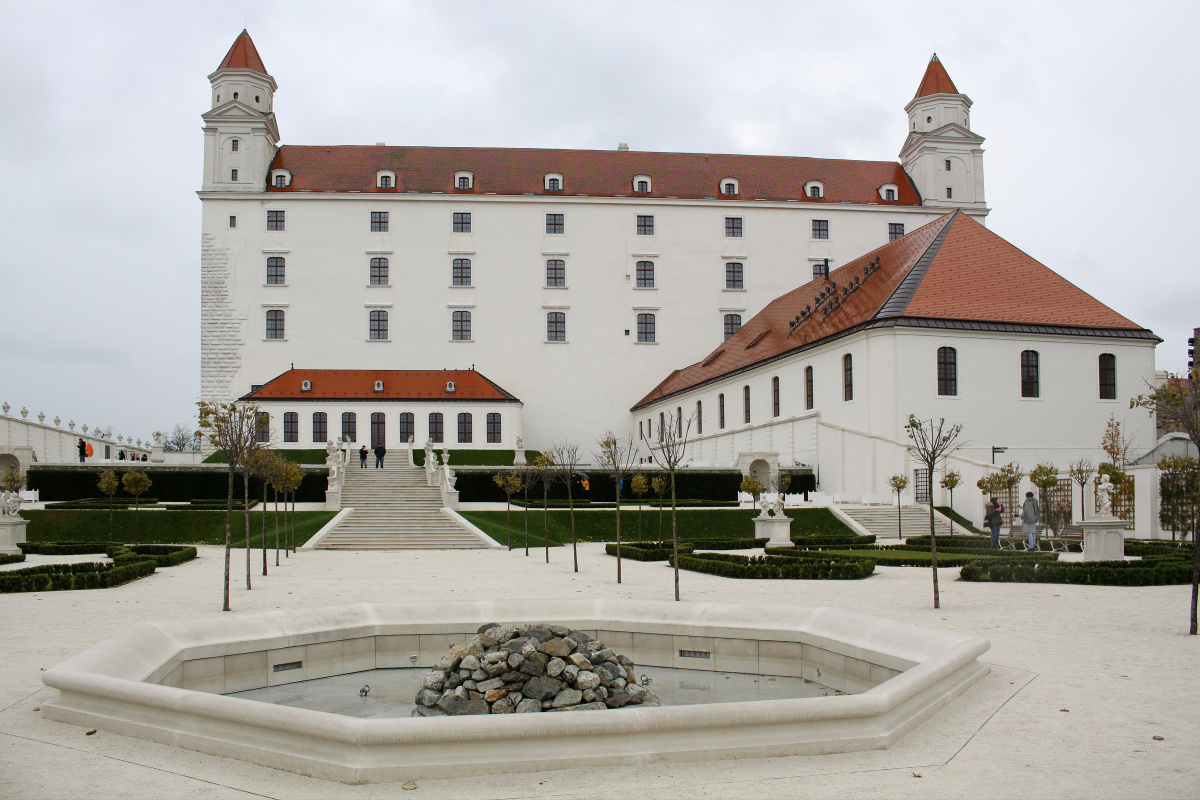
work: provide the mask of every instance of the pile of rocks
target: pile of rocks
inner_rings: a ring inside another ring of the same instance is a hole
[[[422,688],[418,691],[413,716],[431,716],[613,709],[629,705],[660,706],[658,697],[638,683],[634,663],[583,632],[552,624],[519,623],[482,626],[477,634],[461,645],[454,646],[426,676]]]

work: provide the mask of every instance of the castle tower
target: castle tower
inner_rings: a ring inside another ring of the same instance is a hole
[[[909,118],[909,134],[900,154],[901,163],[920,193],[925,206],[952,208],[985,208],[982,149],[984,139],[970,130],[970,109],[973,103],[966,95],[959,92],[935,52],[932,57],[916,94],[905,108]]]
[[[273,108],[273,93],[278,86],[267,72],[247,31],[242,30],[216,71],[208,76],[212,87],[211,109],[203,115],[205,137],[203,191],[258,192],[265,190],[268,171],[277,149],[279,135]]]

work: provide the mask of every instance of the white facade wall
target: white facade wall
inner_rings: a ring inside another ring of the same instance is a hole
[[[559,439],[590,443],[603,428],[628,426],[628,409],[670,371],[699,359],[722,341],[724,314],[737,313],[746,321],[774,298],[811,280],[813,262],[829,257],[832,268],[888,242],[888,223],[903,222],[908,232],[939,216],[941,209],[866,205],[628,198],[322,193],[230,195],[204,192],[202,395],[229,401],[295,366],[322,369],[422,369],[475,368],[526,403],[526,445],[537,448]],[[472,341],[451,340],[451,314],[458,309],[472,312]],[[265,339],[265,312],[276,307],[286,313],[286,339]],[[545,262],[552,257],[566,261],[566,288],[545,288]],[[553,310],[566,313],[566,342],[546,342],[546,315]],[[389,312],[389,340],[368,339],[368,315],[373,309]],[[472,259],[472,287],[451,286],[451,263],[454,258]],[[389,286],[369,286],[369,262],[372,257],[389,258]],[[637,314],[656,315],[656,343],[637,342]],[[266,286],[266,259],[286,258],[286,284]],[[636,263],[645,259],[655,264],[655,289],[636,288]],[[744,264],[744,290],[726,290],[725,263]],[[286,211],[286,231],[266,231],[266,210]],[[565,234],[545,235],[545,214],[565,214]],[[452,233],[452,213],[471,212],[472,233]],[[388,211],[389,232],[371,233],[370,212]],[[655,216],[655,236],[636,235],[638,214]],[[812,239],[812,219],[829,219],[830,239]],[[743,237],[725,237],[726,216],[742,217]]]

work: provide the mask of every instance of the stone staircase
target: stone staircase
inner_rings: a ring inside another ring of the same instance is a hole
[[[838,509],[876,536],[878,543],[896,542],[898,529],[897,510],[895,506],[862,506],[838,505]],[[927,506],[901,507],[899,523],[904,537],[929,535],[929,511]],[[940,536],[954,533],[951,521],[940,513],[935,511],[934,518],[936,534]]]
[[[385,459],[385,469],[374,469],[374,455],[368,456],[368,469],[360,468],[356,457],[347,470],[342,495],[342,506],[355,509],[342,524],[317,545],[315,549],[360,550],[442,549],[485,548],[486,544],[443,514],[440,488],[427,486],[424,468],[408,466],[405,452],[394,452]]]

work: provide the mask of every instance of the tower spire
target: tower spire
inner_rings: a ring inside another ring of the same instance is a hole
[[[935,94],[959,94],[959,93],[935,51],[932,56],[914,98],[924,97]]]
[[[268,73],[247,30],[243,30],[237,37],[221,63],[217,69],[247,69],[264,74]]]

